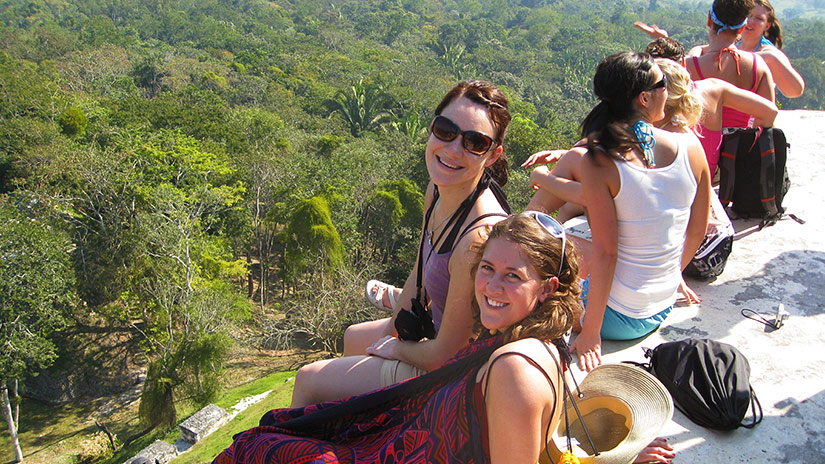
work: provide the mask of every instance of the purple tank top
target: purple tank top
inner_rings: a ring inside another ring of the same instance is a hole
[[[438,333],[442,321],[448,293],[450,281],[449,262],[455,247],[466,234],[479,227],[482,227],[488,224],[474,224],[466,230],[456,239],[453,247],[450,251],[440,254],[435,250],[429,240],[424,240],[422,257],[425,259],[423,267],[423,286],[430,301],[430,308],[436,333]]]

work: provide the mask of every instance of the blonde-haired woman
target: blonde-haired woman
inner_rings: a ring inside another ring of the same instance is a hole
[[[776,106],[771,102],[755,94],[738,88],[729,83],[719,79],[707,79],[694,83],[683,66],[669,59],[659,58],[655,60],[664,74],[668,77],[668,98],[665,108],[665,120],[658,126],[668,131],[687,133],[693,132],[699,136],[710,166],[709,171],[712,176],[718,161],[718,155],[711,160],[711,155],[718,154],[718,141],[706,136],[708,134],[721,134],[721,117],[722,107],[727,106],[754,115],[756,125],[767,127],[771,126],[778,113]],[[706,236],[714,234],[721,230],[732,229],[730,222],[716,196],[712,194],[710,211]],[[680,291],[689,303],[698,303],[702,300],[683,280]],[[710,142],[710,148],[705,146]]]
[[[659,58],[656,62],[668,77],[669,98],[666,107],[666,122],[661,128],[683,132],[690,128],[698,135],[705,151],[711,176],[714,174],[718,163],[723,123],[723,108],[729,108],[752,116],[754,126],[771,127],[778,113],[777,105],[757,94],[740,88],[726,81],[716,78],[709,78],[693,82],[685,68],[671,60]]]

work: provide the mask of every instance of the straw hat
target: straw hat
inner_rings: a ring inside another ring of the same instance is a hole
[[[580,385],[581,397],[571,388],[573,396],[599,455],[595,456],[577,414],[568,398],[567,405],[574,453],[582,464],[629,464],[657,436],[673,415],[673,402],[666,388],[652,375],[640,368],[625,364],[605,364],[596,368],[587,375]],[[547,448],[554,462],[558,462],[562,453],[567,451],[567,437],[563,412],[559,425],[550,438]],[[549,464],[546,454],[542,453],[542,463]]]

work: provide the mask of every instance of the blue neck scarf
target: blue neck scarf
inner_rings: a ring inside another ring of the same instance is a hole
[[[649,123],[639,120],[632,126],[634,133],[642,148],[647,166],[651,168],[655,166],[655,161],[652,149],[657,144],[652,129],[652,127]]]

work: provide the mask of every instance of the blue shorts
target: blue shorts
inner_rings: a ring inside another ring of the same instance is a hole
[[[603,340],[629,340],[638,338],[646,335],[656,330],[666,318],[671,311],[673,307],[672,305],[662,311],[652,316],[641,319],[636,319],[625,315],[614,310],[606,305],[600,335]],[[582,303],[586,306],[589,287],[589,278],[582,281]]]

